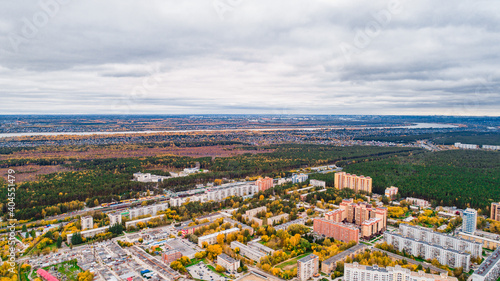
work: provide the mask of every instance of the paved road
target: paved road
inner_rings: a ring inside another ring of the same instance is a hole
[[[447,273],[449,272],[445,270],[434,266],[430,264],[427,264],[422,262],[416,261],[406,257],[399,255],[377,248],[373,247],[372,250],[377,251],[379,251],[388,254],[388,256],[397,259],[406,259],[408,262],[409,263],[417,265],[422,265],[423,268],[430,268],[432,272],[433,271],[434,271],[442,273]]]

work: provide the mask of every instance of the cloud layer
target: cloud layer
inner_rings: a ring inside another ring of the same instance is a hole
[[[165,1],[104,1],[42,0],[35,5],[28,1],[3,1],[0,6],[0,114],[96,113],[119,114],[157,113],[163,114],[244,113],[305,114],[409,114],[476,115],[500,115],[500,51],[500,4],[496,1],[410,1],[406,0],[366,1],[283,1],[215,0]]]

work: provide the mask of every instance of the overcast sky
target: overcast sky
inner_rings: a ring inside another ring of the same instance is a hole
[[[410,1],[266,0],[104,1],[51,0],[33,1],[4,0],[0,2],[0,114],[129,114],[152,113],[165,114],[244,113],[305,114],[422,114],[455,115],[500,115],[500,1]]]

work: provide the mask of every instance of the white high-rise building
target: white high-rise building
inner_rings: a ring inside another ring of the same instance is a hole
[[[470,234],[474,234],[476,230],[477,220],[477,212],[475,209],[467,208],[463,213],[463,232]]]

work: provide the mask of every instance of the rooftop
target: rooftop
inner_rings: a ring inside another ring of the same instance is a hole
[[[298,260],[298,262],[304,263],[315,259],[319,257],[313,254],[309,254],[311,255],[308,255]]]
[[[234,263],[238,261],[237,260],[231,257],[226,254],[223,253],[217,256],[220,257],[220,258],[225,260],[230,263]]]

